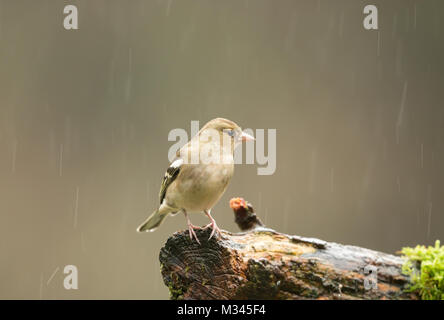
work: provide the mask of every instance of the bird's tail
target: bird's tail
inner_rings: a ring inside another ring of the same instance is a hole
[[[143,222],[137,229],[138,232],[151,232],[155,230],[162,222],[169,212],[159,211],[159,209],[155,211],[148,217],[148,219]]]

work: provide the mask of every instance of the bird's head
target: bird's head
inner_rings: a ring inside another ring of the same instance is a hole
[[[225,139],[230,139],[234,145],[238,145],[236,144],[243,141],[252,141],[256,139],[247,133],[243,132],[241,128],[234,122],[230,120],[222,118],[217,118],[210,121],[200,130],[199,134],[206,132],[210,129],[219,133],[219,135]]]

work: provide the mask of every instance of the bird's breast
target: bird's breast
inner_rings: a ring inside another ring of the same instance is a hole
[[[189,211],[200,211],[212,208],[224,193],[233,174],[234,168],[234,164],[211,164],[201,165],[190,165],[192,166],[181,172],[180,178],[174,188],[174,192],[168,192],[167,196],[169,201],[174,201],[176,206]]]

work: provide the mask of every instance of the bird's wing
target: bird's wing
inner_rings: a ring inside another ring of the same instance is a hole
[[[180,169],[183,163],[183,159],[179,158],[171,163],[166,172],[162,181],[160,190],[159,195],[160,203],[161,205],[165,197],[168,186],[175,180],[178,175],[180,171]]]

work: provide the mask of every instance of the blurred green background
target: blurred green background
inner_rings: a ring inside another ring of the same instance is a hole
[[[136,234],[135,229],[157,205],[159,184],[168,165],[168,132],[176,127],[190,130],[190,120],[206,121],[221,116],[235,121],[245,128],[277,129],[277,170],[273,176],[257,176],[255,165],[238,165],[228,190],[213,212],[221,228],[238,231],[227,203],[231,197],[242,196],[251,202],[266,225],[279,231],[365,247],[392,253],[407,245],[430,244],[444,235],[444,186],[443,29],[444,1],[371,1],[379,8],[379,31],[363,29],[363,8],[369,1],[293,0],[166,1],[130,0],[61,1],[51,0],[0,0],[0,299],[159,299],[168,298],[168,291],[161,281],[158,251],[173,232],[187,227],[183,216],[170,217],[155,234]],[[75,3],[79,11],[79,30],[67,31],[63,28],[63,6]],[[63,266],[75,264],[79,271],[79,289],[68,291],[63,288]],[[204,215],[192,215],[195,225],[208,222]]]

